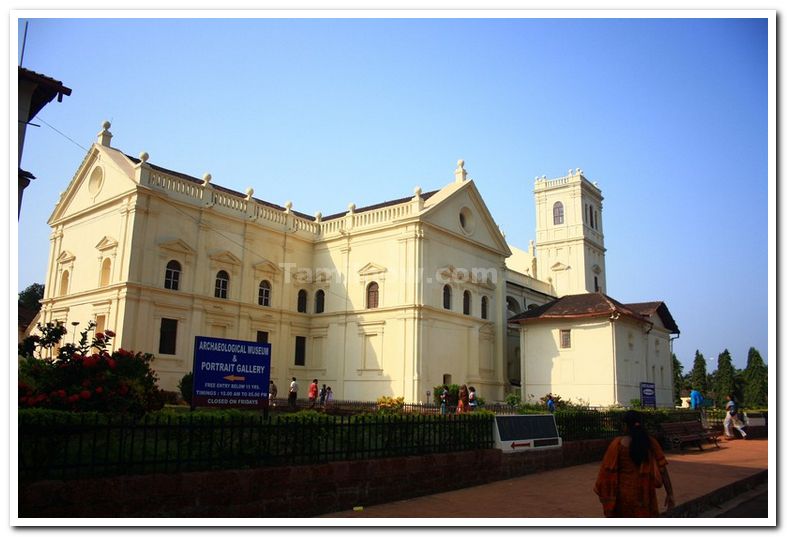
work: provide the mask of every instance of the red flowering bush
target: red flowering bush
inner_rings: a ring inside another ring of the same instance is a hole
[[[80,411],[116,412],[139,414],[163,407],[161,393],[157,386],[157,377],[149,365],[154,358],[151,354],[135,353],[120,349],[110,352],[108,348],[115,334],[110,330],[94,334],[88,343],[88,335],[96,327],[92,321],[82,333],[78,344],[65,344],[58,349],[55,356],[53,350],[66,331],[61,324],[38,325],[43,336],[30,336],[20,346],[18,393],[20,408],[33,407]]]

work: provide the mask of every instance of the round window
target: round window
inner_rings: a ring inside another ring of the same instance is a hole
[[[95,195],[99,193],[103,185],[103,171],[100,167],[96,167],[92,172],[89,179],[88,185],[88,189],[91,195]]]
[[[471,210],[467,207],[463,207],[460,211],[459,216],[459,220],[460,226],[463,232],[467,234],[471,234],[473,232],[475,224],[474,216]]]

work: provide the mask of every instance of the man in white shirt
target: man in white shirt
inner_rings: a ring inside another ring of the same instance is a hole
[[[296,408],[297,395],[298,389],[298,385],[296,379],[296,377],[292,377],[292,381],[290,384],[288,399],[288,403],[291,408]]]

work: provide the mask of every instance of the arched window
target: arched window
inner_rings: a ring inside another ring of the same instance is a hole
[[[179,283],[181,272],[181,266],[179,262],[175,260],[170,260],[167,265],[165,272],[165,280],[164,285],[166,289],[177,290],[179,289]]]
[[[367,286],[366,299],[366,304],[367,308],[371,309],[379,307],[379,287],[376,282],[372,282]]]
[[[297,297],[297,311],[299,312],[306,313],[307,309],[307,292],[303,289],[299,291]]]
[[[594,210],[592,205],[588,205],[589,219],[589,223],[591,228],[595,229],[594,218]]]
[[[228,292],[229,276],[227,272],[222,270],[216,274],[215,290],[214,297],[219,298],[226,299],[228,296]]]
[[[62,296],[68,294],[69,288],[69,271],[65,270],[61,275],[60,288],[60,293],[58,293]]]
[[[110,258],[105,258],[102,263],[101,267],[100,282],[100,286],[104,287],[110,284],[111,269],[111,262]]]
[[[488,297],[484,296],[481,300],[481,318],[484,319],[488,319]]]
[[[521,307],[519,303],[514,297],[508,296],[506,299],[506,304],[508,312],[508,318],[519,313],[522,311]]]
[[[553,206],[553,225],[559,225],[564,223],[564,210],[562,202],[558,201]]]
[[[463,315],[470,315],[471,311],[471,294],[469,290],[465,290],[463,294]]]
[[[450,286],[446,284],[443,289],[443,305],[444,309],[446,309],[450,310],[451,308],[451,288]]]
[[[325,308],[325,291],[321,289],[316,292],[315,297],[315,313],[323,313]]]
[[[271,285],[269,281],[263,280],[259,285],[258,304],[262,306],[271,306],[270,301]]]

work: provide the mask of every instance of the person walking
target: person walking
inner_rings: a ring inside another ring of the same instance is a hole
[[[476,391],[475,387],[471,386],[468,389],[469,410],[472,411],[476,410],[477,406]]]
[[[552,394],[548,394],[546,404],[547,408],[550,413],[554,413],[555,411],[555,403]]]
[[[329,385],[326,389],[326,393],[325,400],[326,407],[330,406],[333,400],[333,393],[330,386]]]
[[[448,391],[447,386],[443,385],[440,396],[440,415],[447,415],[447,407]]]
[[[276,404],[277,392],[278,392],[277,387],[273,380],[270,380],[269,385],[269,405],[271,406],[275,406]]]
[[[315,378],[310,385],[308,395],[310,403],[310,408],[313,409],[316,403],[318,394],[318,379]]]
[[[325,405],[326,397],[327,393],[325,384],[324,383],[320,389],[319,394],[320,407],[324,407]]]
[[[290,384],[288,398],[288,404],[291,409],[295,409],[297,405],[298,383],[297,385],[296,377],[292,377],[292,380]]]
[[[665,507],[669,509],[675,506],[672,484],[666,467],[667,461],[657,440],[649,435],[644,427],[642,414],[631,409],[623,414],[624,434],[612,440],[603,458],[593,491],[599,496],[605,517],[659,517],[659,510],[656,489],[664,486],[666,493]]]
[[[467,386],[464,383],[460,388],[456,413],[459,414],[464,413],[469,411],[469,395]]]
[[[691,390],[690,395],[690,409],[695,410],[700,409],[704,400],[703,396],[702,396],[700,391],[696,387]]]
[[[726,395],[727,402],[725,407],[727,411],[724,421],[724,430],[726,439],[731,440],[735,438],[732,429],[732,427],[736,428],[740,433],[743,439],[747,439],[747,434],[744,430],[745,425],[740,418],[739,412],[733,396],[731,395]]]

